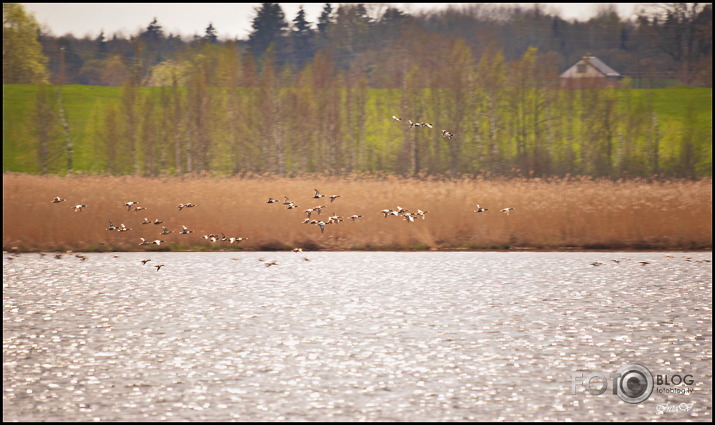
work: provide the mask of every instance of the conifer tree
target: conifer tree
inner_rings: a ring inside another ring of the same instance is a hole
[[[305,19],[305,12],[302,6],[301,6],[293,21],[293,26],[291,36],[291,46],[292,50],[291,55],[294,62],[298,68],[302,68],[306,61],[313,56],[312,42],[313,31],[310,27],[310,23]]]
[[[211,22],[207,28],[206,27],[205,34],[202,40],[205,40],[211,43],[216,43],[218,39],[215,28],[213,26]]]
[[[271,44],[280,40],[288,26],[282,9],[279,3],[263,3],[255,9],[256,15],[252,23],[253,30],[249,35],[248,43],[254,55],[258,56],[262,55]]]
[[[318,31],[322,34],[326,34],[327,28],[331,22],[332,18],[332,7],[330,3],[326,3],[320,16],[317,25]]]

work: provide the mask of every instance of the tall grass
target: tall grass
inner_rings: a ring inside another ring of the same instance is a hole
[[[427,180],[386,178],[276,177],[225,178],[196,177],[164,178],[76,176],[70,177],[3,174],[3,249],[50,250],[239,249],[235,244],[209,242],[200,236],[211,233],[247,237],[240,245],[240,249],[259,250],[301,248],[335,250],[494,249],[521,248],[558,249],[569,247],[588,249],[712,249],[712,181],[617,182],[585,180]],[[316,225],[302,224],[307,215],[302,211],[317,205],[327,205],[318,218],[325,219],[334,213],[343,217],[346,221],[326,226],[324,234]],[[380,211],[399,206],[414,211],[418,209],[429,211],[425,218],[410,223],[399,217],[384,217]],[[141,224],[145,217],[153,220],[159,217],[173,233],[160,236],[161,225]],[[123,205],[127,201],[137,201],[148,210],[130,213]],[[122,232],[105,230],[110,219],[116,225],[123,223],[133,230]],[[332,203],[327,198],[313,199],[314,187],[326,195],[337,194],[342,196]],[[167,245],[138,246],[141,237],[149,240],[164,239]],[[282,203],[285,195],[300,207],[289,211]],[[76,204],[87,204],[85,211],[75,213],[71,207]],[[197,206],[179,211],[177,204],[192,202]],[[185,236],[178,233],[184,224],[194,232]],[[476,203],[490,210],[484,213],[474,213]],[[516,208],[509,216],[499,211],[506,207]],[[51,204],[54,196],[65,198],[66,202]],[[282,202],[267,205],[267,197],[273,197]],[[355,222],[346,218],[353,214],[364,216]]]

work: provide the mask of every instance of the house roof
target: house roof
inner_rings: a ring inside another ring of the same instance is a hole
[[[594,56],[589,56],[584,58],[585,59],[587,58],[589,63],[593,65],[596,69],[604,74],[609,77],[617,77],[621,75],[611,68],[598,58]]]
[[[576,76],[572,74],[578,65],[586,64],[590,65],[592,69],[601,74],[605,77],[609,78],[622,78],[621,74],[617,72],[607,65],[602,61],[596,57],[589,54],[587,54],[561,74],[561,78],[572,78]]]

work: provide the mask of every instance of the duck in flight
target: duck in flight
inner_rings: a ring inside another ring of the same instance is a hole
[[[315,223],[321,230],[321,234],[325,232],[324,231],[326,223],[322,221],[318,221]]]
[[[479,213],[488,211],[488,209],[484,208],[483,208],[478,204],[476,205],[476,209],[477,210],[473,211]]]
[[[135,205],[139,203],[136,201],[128,201],[123,204],[123,205],[127,207],[127,211],[130,211],[133,205]]]
[[[315,191],[315,196],[314,194],[313,198],[321,198],[326,196],[327,195],[323,195],[317,190],[319,189],[314,189]]]
[[[503,212],[508,215],[510,214],[508,213],[516,208],[509,207],[507,208],[505,208],[501,209],[501,212]]]
[[[442,136],[447,139],[451,139],[454,135],[454,134],[446,130],[442,130]]]
[[[53,203],[59,203],[65,201],[65,199],[59,197],[55,197],[52,202]]]
[[[75,212],[81,212],[83,209],[84,208],[88,207],[87,206],[83,204],[79,204],[74,206],[73,207]]]

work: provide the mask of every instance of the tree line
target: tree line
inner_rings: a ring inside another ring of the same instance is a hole
[[[142,58],[115,75],[122,86],[119,100],[94,107],[84,137],[92,142],[82,150],[91,157],[90,172],[151,175],[215,172],[224,174],[263,173],[294,175],[304,173],[395,173],[403,175],[578,176],[621,178],[656,175],[692,178],[711,175],[711,133],[699,131],[691,122],[665,123],[656,115],[652,91],[589,87],[578,90],[558,90],[560,53],[532,45],[515,57],[496,42],[475,49],[468,37],[455,34],[457,24],[441,26],[459,16],[481,16],[482,4],[412,17],[389,7],[376,22],[362,5],[340,5],[334,18],[328,3],[315,31],[308,32],[300,50],[294,34],[266,28],[282,28],[278,4],[264,3],[257,11],[253,32],[246,42],[220,42],[214,30],[184,46],[164,34],[155,20],[134,42],[133,54]],[[30,126],[36,130],[27,143],[35,154],[39,173],[72,170],[73,147],[68,126],[61,128],[54,96],[46,89],[39,89]],[[149,41],[178,44],[175,55],[162,59],[155,55],[168,49],[151,50]],[[538,7],[531,9],[505,9],[516,15],[540,14]],[[384,45],[376,48],[374,28],[381,28]],[[407,121],[431,123],[432,127],[410,127]],[[443,137],[442,129],[454,134],[452,138]],[[311,28],[296,22],[294,28]],[[302,57],[295,52],[314,52]],[[705,14],[709,6],[696,9]],[[635,80],[625,79],[625,88]]]
[[[138,84],[148,86],[167,85],[165,70],[174,66],[199,46],[207,43],[230,46],[242,54],[250,54],[257,62],[271,45],[279,66],[297,73],[321,51],[331,50],[337,67],[344,70],[359,67],[366,71],[370,88],[400,87],[407,68],[414,64],[425,68],[437,61],[440,45],[459,39],[463,40],[477,59],[490,50],[500,50],[507,61],[516,60],[533,46],[555,61],[555,72],[562,71],[588,52],[597,56],[622,74],[637,79],[674,79],[684,84],[712,87],[712,5],[693,3],[644,4],[635,17],[621,18],[612,5],[602,4],[595,16],[585,21],[566,20],[542,5],[465,4],[432,11],[408,13],[387,4],[325,4],[317,22],[308,22],[303,7],[289,22],[279,3],[263,3],[255,8],[251,31],[246,40],[220,37],[220,29],[208,23],[204,34],[191,36],[166,33],[157,17],[143,30],[127,37],[121,34],[77,38],[71,34],[56,36],[35,25],[24,32],[5,29],[14,26],[4,24],[3,81],[7,83],[47,82],[33,73],[14,72],[11,66],[21,54],[13,56],[11,46],[23,46],[35,39],[40,43],[47,67],[49,82],[56,83],[121,86],[128,77],[136,78]],[[32,17],[17,18],[18,4],[4,4],[4,16],[12,16],[13,21],[32,21]],[[37,63],[36,58],[28,58],[27,63]],[[16,48],[26,55],[29,49]]]

